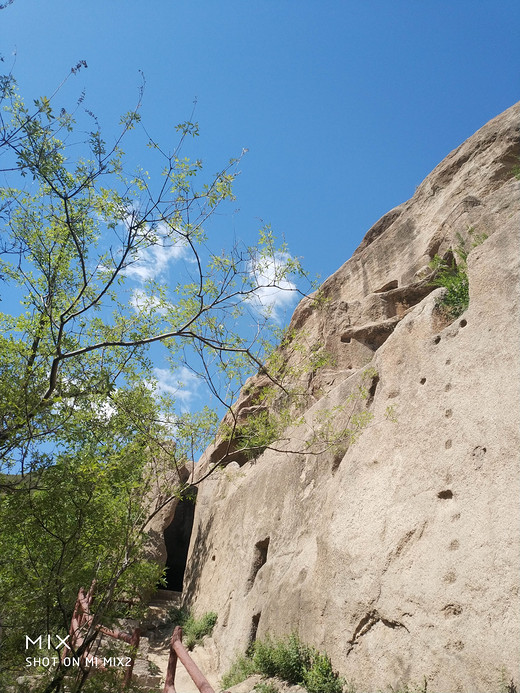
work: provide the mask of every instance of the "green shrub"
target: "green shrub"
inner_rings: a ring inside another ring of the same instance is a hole
[[[285,640],[273,641],[269,638],[264,641],[258,641],[255,645],[253,655],[253,661],[258,672],[268,677],[278,677],[292,684],[297,684],[303,682],[305,673],[311,663],[312,650],[301,643],[296,635],[292,634]]]
[[[229,671],[222,677],[221,682],[222,688],[226,689],[238,684],[257,672],[251,658],[246,655],[241,655],[235,659]]]
[[[291,684],[298,684],[304,686],[309,693],[341,693],[344,685],[343,679],[334,671],[329,657],[308,646],[301,643],[297,635],[293,634],[285,639],[273,640],[269,637],[262,641],[256,641],[250,649],[249,654],[238,658],[233,665],[230,671],[222,680],[222,686],[226,688],[239,683],[255,673],[259,673],[266,677],[277,677]],[[272,693],[267,689],[260,689],[264,693]]]
[[[179,607],[174,607],[168,610],[168,619],[170,623],[176,626],[178,625],[183,627],[190,615],[189,610],[185,607],[177,608]]]
[[[171,623],[176,626],[181,626],[183,630],[183,642],[187,649],[192,650],[197,644],[201,643],[205,636],[211,635],[217,620],[217,614],[212,612],[205,613],[200,619],[196,619],[185,607],[181,608],[174,608],[169,611],[169,615]]]
[[[508,673],[507,670],[503,669],[500,674],[499,681],[499,693],[518,693],[518,688],[513,680]]]
[[[487,234],[475,234],[474,228],[470,227],[467,232],[471,242],[471,246],[468,250],[467,242],[459,233],[457,234],[458,244],[453,253],[457,258],[458,263],[453,255],[450,261],[436,255],[429,265],[436,273],[431,283],[432,285],[445,288],[446,290],[443,296],[439,299],[438,304],[450,318],[455,319],[468,309],[469,303],[469,284],[467,272],[467,258],[471,249],[483,243],[487,239]]]
[[[274,684],[261,682],[257,684],[256,684],[254,688],[254,691],[258,691],[258,693],[279,693],[279,690]]]
[[[196,619],[191,615],[189,616],[184,625],[184,642],[187,649],[192,650],[195,645],[200,643],[205,636],[210,636],[217,621],[217,614],[213,612],[207,612],[200,619]]]
[[[161,673],[161,670],[159,666],[154,662],[150,660],[148,662],[148,670],[151,675],[157,675]]]
[[[326,654],[322,654],[318,652],[313,652],[311,661],[311,665],[304,673],[303,684],[309,693],[341,693],[342,691],[344,682],[333,669],[330,659]]]
[[[469,302],[469,283],[465,263],[460,262],[458,266],[454,260],[450,263],[436,255],[431,264],[432,268],[437,271],[435,278],[431,283],[436,286],[445,287],[446,291],[438,303],[444,310],[448,317],[455,319],[463,313],[468,308]]]
[[[511,172],[511,176],[515,178],[516,180],[520,180],[520,163],[517,163],[512,167]],[[520,162],[520,157],[516,157],[516,161]]]

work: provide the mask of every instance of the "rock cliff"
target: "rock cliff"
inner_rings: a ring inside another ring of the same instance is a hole
[[[320,302],[304,299],[294,313],[289,331],[305,344],[306,354],[327,353],[331,358],[309,370],[291,372],[306,390],[299,407],[304,419],[271,448],[249,461],[230,449],[223,468],[205,480],[199,488],[184,594],[196,612],[215,611],[220,615],[215,631],[221,670],[256,637],[298,632],[302,640],[327,652],[336,668],[362,692],[427,681],[428,691],[482,693],[497,690],[500,677],[520,683],[520,557],[519,382],[519,267],[520,183],[518,179],[520,103],[485,125],[441,162],[417,189],[412,199],[389,212],[370,229],[351,259],[322,284]],[[470,230],[488,237],[468,257],[470,301],[468,310],[455,320],[447,318],[437,305],[443,290],[431,286],[429,263],[435,255],[447,257]],[[340,432],[353,413],[345,404],[368,376],[367,398],[355,406],[371,413],[371,420],[348,445],[325,445],[318,454],[308,443],[317,416],[326,416]],[[265,375],[253,378],[235,407],[240,417],[255,409],[251,394],[265,386]],[[197,466],[200,474],[222,456],[224,442],[218,440]],[[287,346],[282,351],[288,369],[302,353]]]

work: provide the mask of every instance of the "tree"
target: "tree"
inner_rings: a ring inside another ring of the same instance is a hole
[[[147,558],[146,529],[151,517],[173,494],[182,495],[187,485],[182,468],[181,450],[165,450],[165,427],[157,421],[154,397],[147,387],[114,393],[115,412],[110,416],[98,419],[94,427],[85,428],[79,416],[77,422],[77,435],[72,434],[67,450],[55,455],[51,466],[24,479],[24,488],[0,497],[2,553],[0,559],[0,594],[4,635],[2,645],[4,676],[9,682],[9,669],[17,670],[26,657],[59,656],[59,651],[43,652],[35,647],[24,651],[26,633],[33,639],[42,633],[66,635],[79,586],[95,584],[94,623],[85,636],[95,636],[99,625],[110,625],[117,616],[139,617],[145,604],[141,599],[152,591],[161,576],[162,567]],[[59,690],[66,674],[68,690],[80,691],[85,682],[81,668],[67,670],[57,664],[47,671],[42,682],[46,690]],[[190,433],[180,421],[177,436],[185,442],[190,438]],[[205,422],[199,420],[198,431],[202,430]],[[76,648],[75,655],[81,655],[82,648]],[[143,494],[150,496],[143,503]],[[98,690],[103,690],[98,680]]]
[[[146,561],[143,552],[146,524],[158,507],[186,488],[175,472],[211,439],[219,417],[207,410],[195,415],[182,410],[156,380],[149,349],[156,342],[166,346],[172,372],[193,373],[204,380],[217,400],[229,408],[245,376],[262,366],[269,343],[261,332],[269,318],[257,311],[266,289],[295,290],[288,276],[303,273],[284,247],[276,248],[270,229],[262,229],[257,247],[234,247],[226,252],[214,252],[204,226],[220,205],[233,198],[232,186],[240,159],[233,159],[207,183],[196,187],[203,164],[181,156],[181,147],[199,131],[192,121],[178,125],[179,142],[170,154],[149,137],[147,143],[155,159],[163,163],[160,180],[140,169],[129,175],[121,147],[123,137],[140,127],[139,105],[121,119],[121,132],[111,147],[102,137],[95,115],[85,110],[92,127],[81,137],[81,97],[75,114],[54,108],[55,96],[36,100],[32,109],[25,105],[10,74],[1,81],[0,167],[7,182],[0,194],[0,218],[3,225],[0,270],[8,310],[0,315],[0,460],[0,595],[2,628],[0,675],[7,685],[23,658],[22,632],[66,632],[78,588],[97,580],[96,623],[110,621],[120,610],[117,599],[134,600],[158,580],[157,567]],[[61,690],[66,672],[59,662],[49,674],[46,690]],[[179,273],[172,284],[162,283],[159,269],[175,258]],[[158,499],[153,507],[142,501],[153,491]],[[70,685],[78,692],[86,682],[81,677]],[[157,474],[166,481],[157,497]],[[82,61],[71,70],[73,74],[87,65]]]
[[[254,296],[268,287],[285,287],[287,274],[300,271],[299,264],[274,247],[271,232],[263,230],[258,248],[234,248],[228,253],[205,252],[207,240],[203,226],[220,203],[233,197],[231,187],[239,160],[232,160],[210,183],[197,190],[192,186],[203,164],[180,158],[180,148],[186,137],[198,135],[197,125],[190,122],[179,125],[180,142],[172,155],[162,152],[154,141],[147,142],[166,162],[160,184],[154,188],[145,170],[128,177],[124,171],[120,139],[140,122],[138,108],[122,118],[123,132],[114,146],[108,149],[97,128],[88,134],[88,156],[68,159],[67,140],[73,131],[74,120],[68,112],[54,113],[49,99],[35,101],[36,111],[31,114],[16,93],[10,79],[2,87],[11,121],[2,123],[0,146],[10,156],[4,170],[14,169],[27,179],[30,175],[37,184],[23,189],[12,186],[3,189],[1,199],[7,231],[0,268],[5,282],[24,295],[24,314],[3,316],[4,371],[17,377],[6,382],[4,413],[0,438],[3,464],[18,463],[24,471],[34,441],[61,427],[65,416],[56,403],[93,395],[108,397],[115,384],[140,368],[148,378],[150,369],[146,348],[156,341],[168,345],[173,363],[194,368],[193,359],[204,352],[202,374],[216,387],[210,368],[229,374],[249,363],[261,366],[263,343],[257,352],[250,337],[240,337],[234,328],[245,310],[251,313]],[[171,257],[186,257],[191,263],[189,280],[169,287],[158,282],[151,263],[165,263]],[[134,287],[130,297],[121,290],[132,279],[140,280],[140,288]],[[254,270],[267,264],[269,273]],[[208,353],[215,360],[208,365]]]

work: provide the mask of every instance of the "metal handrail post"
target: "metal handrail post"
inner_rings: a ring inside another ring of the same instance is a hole
[[[163,693],[176,693],[175,684],[174,685],[177,662],[177,654],[173,648],[171,641],[170,643],[170,650],[168,663],[165,683]]]
[[[201,671],[195,663],[182,643],[182,630],[178,625],[173,632],[170,644],[170,652],[175,652],[195,684],[201,693],[215,693],[213,689]],[[175,693],[175,689],[167,691],[166,687],[164,693]]]
[[[140,640],[140,628],[135,628],[130,639],[129,643],[131,647],[131,660],[130,665],[127,669],[125,673],[123,684],[123,689],[126,689],[131,683],[135,659]]]

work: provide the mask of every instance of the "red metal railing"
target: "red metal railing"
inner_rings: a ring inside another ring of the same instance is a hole
[[[85,637],[92,625],[94,618],[90,611],[95,585],[94,581],[87,593],[80,587],[69,631],[70,643],[65,646],[62,652],[62,661],[66,658],[68,649],[73,653],[78,650],[85,641]],[[127,688],[131,682],[136,654],[140,639],[140,633],[139,628],[135,628],[130,634],[117,630],[112,630],[98,624],[94,629],[95,635],[90,644],[83,652],[79,659],[86,668],[91,648],[98,634],[101,634],[125,642],[131,646],[130,657],[130,664],[126,669],[123,684],[123,689]],[[103,670],[107,668],[98,662],[96,666],[96,670]]]
[[[182,643],[182,628],[178,626],[174,629],[171,639],[168,666],[163,693],[176,693],[174,682],[178,659],[183,664],[187,672],[201,693],[216,693],[191,657],[188,651]],[[89,631],[92,627],[94,618],[90,611],[90,607],[93,599],[95,584],[93,582],[87,594],[82,587],[78,593],[69,631],[70,643],[65,646],[62,652],[62,662],[67,656],[67,651],[76,652],[84,644]],[[131,634],[107,628],[101,625],[95,625],[94,630],[95,635],[80,657],[80,661],[85,666],[98,633],[127,643],[131,646],[130,661],[130,666],[126,668],[123,684],[123,690],[127,688],[131,682],[136,654],[140,639],[140,633],[139,628],[135,628]],[[97,662],[96,669],[107,669]]]
[[[170,652],[166,679],[163,693],[176,693],[174,682],[177,663],[178,658],[180,660],[200,692],[201,693],[214,693],[214,690],[195,663],[182,643],[182,629],[178,625],[173,632],[170,643]]]

